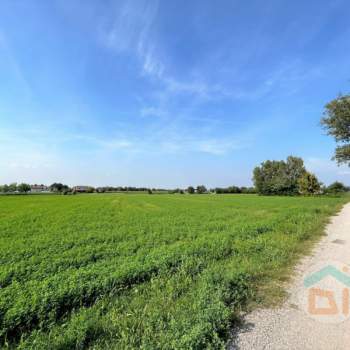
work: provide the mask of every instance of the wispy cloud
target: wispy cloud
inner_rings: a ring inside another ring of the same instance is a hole
[[[229,154],[233,151],[248,147],[248,143],[246,142],[236,140],[208,138],[202,137],[188,137],[180,135],[176,137],[164,134],[161,138],[135,139],[129,141],[125,140],[115,140],[111,139],[102,141],[103,140],[95,140],[95,144],[99,147],[103,147],[104,150],[115,151],[124,151],[142,154],[159,154],[157,155],[176,154],[202,153],[217,156]]]
[[[112,17],[109,19],[102,29],[101,36],[104,43],[111,48],[118,51],[140,50],[140,45],[148,37],[150,28],[152,24],[158,8],[158,1],[152,0],[148,1],[144,0],[139,1],[125,0],[117,3],[116,8],[112,9],[112,14],[107,14]]]
[[[151,106],[149,107],[143,107],[140,111],[141,116],[144,117],[163,117],[167,116],[167,112],[163,109],[159,107],[155,107]]]
[[[156,48],[151,46],[151,47],[147,46],[144,40],[140,40],[138,47],[138,55],[141,61],[142,69],[142,73],[149,76],[163,80],[165,72],[165,66],[160,60],[156,58]]]
[[[153,49],[145,55],[141,54],[139,56],[142,62],[143,73],[153,79],[157,79],[163,88],[164,93],[167,93],[169,98],[179,94],[194,96],[203,101],[207,101],[224,99],[235,100],[258,100],[276,91],[292,95],[302,88],[304,83],[311,79],[322,76],[322,69],[318,66],[309,67],[299,60],[294,60],[281,63],[272,70],[253,77],[246,76],[243,80],[240,77],[232,76],[229,84],[221,82],[220,80],[212,81],[205,80],[205,72],[198,74],[202,79],[196,78],[180,79],[168,73],[165,64],[156,57],[156,50]]]
[[[32,90],[27,79],[26,78],[18,61],[13,53],[9,42],[3,30],[2,31],[0,27],[0,55],[2,52],[2,63],[7,65],[9,70],[18,83],[25,97],[28,98],[32,97]]]
[[[238,150],[246,147],[247,145],[236,142],[229,140],[208,139],[202,138],[194,138],[190,139],[182,138],[177,138],[179,139],[165,140],[162,141],[157,144],[156,150],[153,145],[153,152],[161,153],[166,154],[181,154],[198,153],[209,154],[215,156],[221,156],[229,154],[236,150]]]
[[[158,0],[142,0],[137,2],[132,0],[125,0],[118,4],[118,8],[109,15],[109,19],[101,32],[102,42],[111,49],[119,53],[134,54],[138,58],[142,75],[147,77],[159,83],[159,88],[162,92],[162,98],[172,98],[177,95],[195,96],[200,101],[207,101],[220,99],[239,100],[258,100],[275,91],[287,91],[289,95],[295,93],[300,86],[301,82],[320,73],[318,67],[305,67],[301,61],[295,60],[279,63],[271,71],[255,72],[242,78],[240,69],[231,69],[236,64],[230,60],[223,62],[219,59],[220,55],[216,52],[207,55],[215,58],[208,60],[210,66],[204,65],[186,68],[194,74],[188,74],[187,78],[180,78],[172,70],[167,61],[167,53],[157,35],[157,28],[156,24],[159,7]],[[208,69],[212,72],[217,69],[218,73],[226,71],[226,75],[231,71],[228,79],[221,79],[222,73],[209,79],[206,78]],[[244,67],[240,67],[242,72]]]
[[[181,80],[170,74],[168,71],[166,63],[161,59],[159,54],[160,46],[152,32],[152,25],[156,18],[158,7],[158,1],[151,0],[149,1],[134,2],[129,0],[122,3],[116,13],[112,18],[110,26],[104,27],[101,33],[102,41],[107,47],[120,53],[127,52],[136,54],[140,62],[142,74],[152,79],[157,79],[168,92],[173,94],[180,93],[184,93],[192,95],[196,95],[203,98],[208,98],[212,95],[222,94],[222,89],[218,86],[211,86],[203,81],[195,80]]]
[[[241,149],[246,147],[248,145],[230,140],[207,139],[209,140],[204,140],[198,141],[194,144],[195,146],[198,150],[200,152],[206,153],[214,155],[224,155],[232,152],[232,151]]]
[[[80,134],[68,134],[63,138],[64,142],[70,142],[75,141],[87,143],[92,146],[96,148],[102,149],[108,151],[128,150],[132,149],[134,145],[132,141],[127,139],[124,137],[99,137],[92,135],[88,135],[85,133]]]
[[[93,146],[98,151],[109,152],[113,153],[118,152],[145,154],[159,154],[157,155],[199,153],[210,154],[216,156],[220,156],[229,154],[237,150],[243,149],[251,146],[251,140],[247,137],[242,137],[233,135],[229,137],[216,138],[205,135],[198,135],[198,133],[191,135],[186,131],[181,132],[181,127],[177,125],[168,129],[163,129],[154,134],[151,130],[142,137],[133,137],[122,133],[118,136],[113,137],[111,136],[102,138],[100,137],[91,137],[83,135],[80,136],[76,135],[73,138],[86,142]]]

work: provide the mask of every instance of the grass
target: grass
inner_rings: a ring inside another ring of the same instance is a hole
[[[256,303],[269,303],[280,296],[280,282],[284,280],[297,257],[321,234],[328,217],[336,212],[347,199],[343,197],[261,197],[253,195],[144,195],[101,194],[74,196],[0,196],[0,343],[2,347],[25,349],[204,349],[224,349],[230,327],[241,309]]]

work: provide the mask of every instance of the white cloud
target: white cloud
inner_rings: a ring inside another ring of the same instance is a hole
[[[154,134],[147,135],[143,138],[129,138],[125,136],[122,138],[115,138],[111,137],[105,138],[87,137],[83,136],[75,138],[88,142],[95,147],[96,152],[102,151],[106,152],[127,151],[128,154],[134,153],[161,154],[203,153],[219,156],[227,154],[235,150],[247,147],[249,144],[246,142],[233,139],[220,139],[190,136],[169,130]]]
[[[157,152],[171,153],[174,154],[191,153],[202,153],[209,154],[215,156],[220,156],[228,154],[236,150],[248,147],[249,145],[247,142],[238,140],[237,138],[232,140],[227,139],[201,138],[181,136],[170,138],[167,140],[160,141],[157,147]]]
[[[121,140],[115,139],[111,139],[110,140],[102,141],[100,140],[99,139],[98,144],[108,149],[113,150],[131,149],[133,147],[133,143],[131,141],[127,140],[119,139]]]
[[[24,95],[24,97],[29,98],[32,96],[32,90],[27,79],[26,78],[21,67],[12,51],[10,44],[0,27],[0,54],[2,57],[1,63],[6,65],[7,69],[11,72],[13,76],[19,85]]]
[[[123,138],[113,137],[106,138],[91,136],[81,135],[77,135],[72,137],[73,139],[76,138],[80,140],[85,141],[99,148],[107,149],[112,150],[117,150],[122,149],[129,148],[132,146],[132,142]]]
[[[146,117],[150,116],[153,117],[163,117],[167,115],[167,112],[161,108],[159,107],[143,107],[140,112],[141,116]]]
[[[237,143],[231,141],[210,139],[208,140],[200,141],[195,145],[198,149],[198,151],[214,155],[223,155],[228,153],[236,149],[242,148],[242,145],[238,145]]]
[[[136,50],[149,34],[149,31],[157,12],[158,6],[158,1],[152,0],[141,0],[137,1],[129,0],[125,0],[117,3],[117,7],[112,13],[111,22],[106,25],[108,26],[102,29],[102,41],[108,46],[118,51]]]
[[[170,74],[169,73],[164,60],[160,59],[160,48],[155,35],[152,31],[153,22],[155,21],[158,9],[158,1],[151,0],[147,1],[143,0],[137,3],[129,0],[122,3],[112,18],[112,24],[101,31],[101,40],[106,46],[119,53],[126,52],[136,54],[139,60],[143,75],[153,79],[157,79],[170,94],[174,94],[183,93],[197,96],[205,99],[220,95],[226,95],[220,86],[209,84],[203,81],[196,80],[181,80]]]
[[[162,80],[165,70],[164,64],[157,59],[156,60],[155,49],[153,48],[145,48],[143,43],[141,41],[138,48],[138,53],[140,58],[142,62],[142,66],[143,74],[158,78]]]
[[[196,97],[200,101],[204,101],[220,99],[255,100],[260,99],[276,90],[291,94],[296,92],[300,87],[301,83],[311,76],[319,74],[318,67],[309,68],[304,66],[303,62],[297,61],[282,62],[271,71],[252,76],[241,76],[244,67],[237,69],[232,68],[235,64],[232,59],[221,62],[219,53],[212,54],[212,59],[208,60],[210,67],[205,64],[188,67],[189,74],[187,78],[180,78],[171,70],[171,66],[167,60],[167,53],[158,36],[156,24],[159,5],[157,0],[143,0],[137,1],[125,0],[117,4],[117,9],[105,15],[109,18],[101,31],[102,41],[106,46],[119,53],[133,54],[137,56],[140,64],[142,75],[154,80],[161,84],[159,88],[163,90],[162,98],[170,99],[178,94],[182,94]],[[206,78],[208,69],[214,73],[217,65],[217,73],[226,71],[225,80],[221,74],[212,74],[211,79]]]

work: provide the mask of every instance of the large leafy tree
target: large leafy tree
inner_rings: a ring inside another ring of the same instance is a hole
[[[70,190],[68,186],[61,183],[52,183],[54,184],[50,185],[50,190],[54,192],[62,192]]]
[[[268,160],[264,162],[259,166],[254,169],[253,176],[254,185],[258,193],[267,195],[278,194],[284,194],[291,195],[298,194],[299,191],[298,186],[298,179],[306,172],[303,161],[301,158],[289,156],[285,162],[284,160],[278,161],[274,161]]]
[[[187,192],[190,194],[194,194],[195,192],[195,190],[193,186],[190,186],[187,188]]]
[[[197,186],[196,190],[198,194],[202,194],[206,192],[207,192],[207,190],[205,186],[204,185],[201,185]]]
[[[19,192],[24,193],[29,192],[31,189],[30,185],[25,183],[22,183],[18,185],[17,188]]]
[[[336,148],[334,158],[338,164],[345,163],[350,166],[350,95],[343,95],[329,102],[325,107],[324,115],[322,119],[321,118],[321,123],[326,130],[329,135],[333,136],[338,144]]]

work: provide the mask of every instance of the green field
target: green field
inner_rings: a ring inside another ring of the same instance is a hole
[[[0,196],[0,328],[1,346],[28,349],[69,349],[80,348],[107,349],[196,349],[224,347],[228,332],[239,310],[248,304],[271,301],[276,292],[276,284],[283,279],[296,258],[315,237],[319,236],[328,217],[337,211],[347,198],[313,197],[261,197],[253,195],[197,195],[94,194],[71,196]]]

